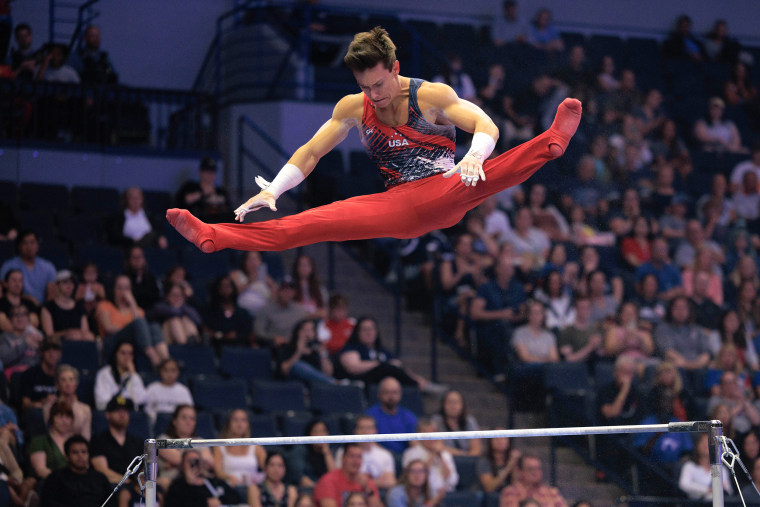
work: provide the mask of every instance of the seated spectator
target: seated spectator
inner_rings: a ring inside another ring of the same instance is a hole
[[[735,346],[737,351],[740,368],[745,371],[757,371],[759,366],[759,360],[755,346],[752,340],[749,340],[746,331],[742,325],[735,310],[729,309],[719,315],[718,322],[719,345],[731,344]]]
[[[508,236],[511,230],[510,219],[500,206],[497,194],[486,198],[477,209],[479,213],[483,216],[484,221],[485,233],[490,235],[496,242],[500,244],[504,242]]]
[[[744,461],[749,462],[754,462],[760,455],[760,436],[757,429],[753,429],[743,437],[737,445],[737,446]]]
[[[714,330],[718,326],[721,309],[710,296],[710,282],[715,273],[709,273],[705,271],[701,271],[695,274],[692,272],[690,277],[685,277],[685,280],[689,278],[693,280],[693,288],[690,295],[689,300],[692,306],[695,317],[695,323],[707,330]],[[736,322],[738,328],[739,322],[737,316]]]
[[[441,491],[450,492],[455,490],[459,481],[459,477],[452,454],[448,451],[442,440],[423,440],[403,452],[402,463],[404,467],[417,460],[427,463],[429,468],[428,477],[430,490],[433,495],[438,495]],[[435,422],[429,419],[423,419],[418,422],[417,432],[423,433],[436,432],[440,430]]]
[[[654,333],[655,344],[663,358],[671,361],[679,368],[690,370],[697,370],[707,366],[711,358],[711,351],[709,339],[694,322],[689,300],[684,296],[678,296],[670,302],[665,321],[657,326]]]
[[[392,377],[388,377],[379,382],[377,397],[378,401],[367,410],[367,414],[375,419],[378,434],[412,433],[416,431],[417,423],[417,418],[411,411],[400,405],[402,397],[402,390],[400,382]],[[408,445],[405,441],[386,441],[379,444],[397,455],[401,455]]]
[[[90,330],[84,307],[73,298],[75,283],[73,275],[70,270],[62,270],[57,273],[55,280],[56,281],[53,299],[49,300],[42,306],[41,315],[42,329],[46,336],[54,336],[66,340],[77,340],[94,341],[95,337]]]
[[[742,105],[746,106],[752,104],[756,106],[758,91],[753,83],[751,75],[746,64],[742,61],[738,61],[733,64],[731,73],[728,79],[724,84],[723,95],[727,104],[733,106],[738,105]]]
[[[225,345],[235,345],[242,346],[249,345],[253,329],[253,322],[251,316],[237,304],[238,295],[234,284],[228,275],[215,280],[212,285],[208,304],[203,313],[202,320],[205,334],[210,335],[213,345],[218,349]],[[262,344],[265,337],[257,334],[257,338],[262,339]],[[265,320],[262,316],[257,322]],[[259,326],[264,328],[264,323]]]
[[[366,504],[370,507],[380,507],[382,504],[377,487],[373,480],[360,472],[362,457],[361,449],[357,443],[346,443],[344,447],[342,466],[327,473],[319,479],[314,488],[314,502],[320,507],[340,507],[343,503],[343,499],[350,496],[352,492],[363,493],[366,497]]]
[[[668,58],[690,60],[696,62],[703,62],[707,57],[703,44],[692,32],[692,21],[690,17],[686,15],[680,15],[676,21],[675,26],[662,46],[662,54]]]
[[[740,286],[735,302],[735,307],[742,326],[747,334],[757,337],[757,333],[760,316],[757,305],[758,297],[758,287],[753,283],[749,281],[743,281]]]
[[[266,264],[264,263],[260,252],[248,251],[243,253],[241,268],[230,273],[230,278],[235,284],[238,293],[237,302],[239,306],[247,311],[253,319],[267,303],[273,293],[277,290],[277,286],[268,273]]]
[[[461,392],[453,389],[446,392],[442,397],[439,411],[430,418],[441,431],[479,431],[479,426],[474,416],[468,412],[466,402]],[[444,446],[454,456],[460,455],[469,456],[480,456],[482,452],[482,441],[476,437],[467,439],[443,440]]]
[[[400,484],[390,489],[387,494],[386,499],[386,507],[393,507],[425,506],[434,507],[439,505],[445,496],[446,490],[440,490],[437,495],[433,496],[430,491],[428,466],[424,460],[412,460],[405,466],[400,479]]]
[[[441,73],[432,78],[432,82],[444,83],[452,87],[459,97],[470,102],[477,102],[477,91],[470,75],[464,71],[463,66],[462,57],[456,53],[448,53]]]
[[[327,315],[327,310],[328,294],[326,288],[320,283],[313,258],[306,255],[301,255],[296,258],[293,265],[292,278],[296,288],[296,292],[294,300],[296,304],[302,307],[308,314],[310,319],[325,318]]]
[[[118,484],[134,458],[142,454],[144,435],[137,436],[127,431],[132,411],[135,407],[131,399],[118,395],[109,401],[105,409],[105,416],[109,424],[105,431],[93,437],[92,441],[91,460],[93,468],[106,476],[111,484]]]
[[[30,367],[23,372],[20,379],[22,402],[22,410],[24,411],[29,408],[42,408],[49,407],[57,401],[57,390],[55,376],[62,355],[61,344],[57,338],[45,338],[39,346],[39,362],[35,365]]]
[[[33,34],[31,26],[27,23],[18,23],[14,28],[14,36],[15,44],[10,53],[10,61],[11,69],[18,80],[31,81],[34,76],[34,70],[38,63],[37,60],[40,56],[39,51],[33,49]]]
[[[699,283],[703,285],[700,290],[703,294],[719,307],[724,305],[722,272],[717,262],[715,253],[708,245],[703,244],[697,251],[694,262],[683,270],[682,275],[684,295],[691,297],[696,291],[696,285]]]
[[[595,161],[592,156],[587,154],[581,157],[578,161],[576,168],[576,176],[569,181],[564,189],[568,195],[572,198],[572,201],[582,207],[583,211],[590,216],[595,216],[598,203],[608,195],[608,187],[602,182],[596,179],[596,170]]]
[[[40,308],[33,298],[27,294],[24,294],[24,278],[21,270],[15,269],[9,269],[4,276],[4,284],[2,294],[0,298],[0,331],[11,331],[13,327],[10,316],[11,309],[15,307],[20,306],[27,310],[30,325],[35,328],[40,329],[40,320],[39,316]]]
[[[43,334],[38,330],[30,325],[29,311],[23,306],[14,306],[10,311],[11,330],[0,333],[0,364],[9,382],[14,373],[26,371],[30,367],[39,363],[40,359],[38,352],[39,347],[43,340]]]
[[[726,300],[733,302],[733,306],[738,309],[737,304],[737,299],[744,285],[756,288],[760,287],[760,276],[758,272],[758,265],[752,252],[748,252],[739,255],[734,267],[728,274],[725,281],[724,292],[726,295]]]
[[[99,274],[97,265],[93,262],[86,262],[82,269],[82,280],[76,288],[74,299],[78,302],[82,303],[88,318],[94,320],[94,314],[98,303],[106,299],[106,293],[103,284],[98,281]]]
[[[645,326],[640,325],[639,320],[638,309],[634,303],[626,302],[620,307],[615,324],[607,328],[604,343],[604,352],[607,357],[630,357],[637,365],[637,372],[642,375],[646,366],[656,363],[658,359],[654,358],[655,348],[650,329]]]
[[[558,31],[552,23],[552,15],[550,10],[542,7],[536,14],[527,36],[528,42],[536,48],[547,52],[564,51],[564,43]]]
[[[5,261],[0,268],[0,277],[5,278],[8,272],[14,269],[22,272],[23,291],[34,299],[35,303],[45,302],[47,294],[52,294],[53,286],[56,274],[56,268],[52,263],[38,256],[39,242],[36,233],[29,231],[21,231],[16,238],[15,243],[17,256]]]
[[[579,92],[588,92],[593,88],[594,80],[594,76],[592,72],[588,67],[586,54],[583,46],[579,44],[571,47],[568,52],[567,61],[564,66],[555,73],[555,77],[564,83],[570,89],[573,96]]]
[[[604,55],[601,60],[597,71],[596,82],[596,86],[601,93],[609,93],[620,88],[619,80],[616,76],[615,62],[613,57],[609,55]]]
[[[324,344],[317,339],[316,326],[314,320],[306,319],[295,325],[289,343],[276,346],[274,350],[275,360],[277,364],[276,371],[281,378],[298,380],[310,385],[317,384],[335,384],[339,382],[332,376],[334,368]]]
[[[662,124],[656,133],[655,138],[650,147],[655,163],[659,164],[666,163],[670,165],[677,170],[683,166],[688,161],[690,157],[687,146],[683,140],[679,135],[675,121],[671,119],[666,119]]]
[[[601,269],[597,269],[587,273],[586,277],[587,295],[591,303],[591,322],[595,325],[602,325],[613,320],[619,306],[622,300],[622,292],[617,290],[617,285],[614,286],[611,294],[606,293],[607,281],[605,273]]]
[[[686,231],[687,218],[689,199],[685,194],[676,194],[671,200],[670,204],[666,208],[664,213],[659,220],[659,227],[662,237],[668,241],[675,240],[681,240],[685,237]]]
[[[65,464],[48,475],[42,487],[40,498],[42,507],[54,506],[69,507],[97,506],[113,491],[111,485],[105,476],[90,466],[90,449],[88,441],[80,435],[74,434],[65,440],[63,447],[63,454],[65,458]]]
[[[194,290],[188,279],[188,275],[186,269],[180,265],[176,265],[171,267],[167,270],[162,283],[163,288],[167,287],[171,284],[175,284],[180,286],[186,301],[194,307],[198,309],[198,304],[194,299]]]
[[[636,279],[639,283],[646,274],[652,273],[656,276],[658,281],[659,297],[665,301],[669,301],[677,296],[682,295],[683,291],[681,274],[676,266],[670,263],[668,251],[668,242],[662,237],[655,237],[652,242],[652,256],[650,261],[644,263],[637,268],[636,273]]]
[[[484,492],[488,493],[501,491],[506,486],[513,482],[516,463],[523,452],[513,447],[509,438],[505,437],[486,439],[486,450],[485,454],[480,456],[477,463],[477,471],[481,486]],[[494,428],[497,430],[505,428]]]
[[[165,295],[163,300],[156,303],[151,310],[151,320],[160,324],[164,338],[168,344],[185,345],[200,341],[200,334],[199,329],[202,325],[201,317],[198,311],[186,301],[185,293],[181,285],[175,284],[169,284],[165,289]]]
[[[534,499],[539,505],[556,506],[568,504],[557,488],[543,484],[542,460],[536,455],[525,453],[520,456],[517,462],[517,477],[514,483],[506,487],[501,491],[499,503],[500,507],[516,507],[524,505],[522,501],[529,498]]]
[[[377,321],[371,317],[362,317],[358,321],[346,345],[339,355],[339,367],[345,372],[344,376],[353,380],[358,380],[368,384],[376,384],[389,376],[397,379],[402,385],[417,386],[424,392],[441,392],[441,387],[427,380],[404,367],[401,361],[393,356],[388,350],[383,347],[379,334]]]
[[[671,361],[666,360],[661,362],[655,367],[652,378],[650,391],[647,393],[646,408],[642,408],[642,412],[653,412],[656,408],[651,404],[655,401],[653,394],[655,389],[669,389],[673,394],[673,402],[672,411],[675,417],[680,420],[685,421],[705,416],[699,412],[695,403],[695,396],[691,391],[684,388],[683,378],[679,370]]]
[[[254,328],[257,341],[263,344],[279,345],[288,342],[293,329],[297,323],[309,316],[309,311],[295,301],[298,289],[294,281],[287,279],[281,282],[272,299],[263,307],[254,324]]]
[[[721,377],[719,386],[718,393],[710,396],[707,409],[710,413],[717,405],[725,405],[728,409],[732,430],[741,435],[745,434],[750,431],[753,427],[760,425],[760,411],[753,403],[744,385],[740,383],[737,374],[732,371],[724,371]]]
[[[85,29],[83,37],[83,46],[76,52],[72,54],[69,60],[71,65],[81,77],[84,83],[93,84],[115,84],[118,80],[118,76],[110,59],[107,52],[101,50],[101,37],[100,28],[94,25],[90,25]]]
[[[96,308],[95,316],[104,344],[104,352],[109,353],[117,342],[128,341],[145,354],[153,365],[157,366],[161,361],[169,357],[168,348],[159,329],[150,325],[145,318],[145,312],[137,303],[132,291],[130,278],[126,275],[119,275],[114,280],[112,300],[101,301]],[[110,396],[101,402],[104,407]]]
[[[687,433],[639,433],[634,436],[634,446],[651,459],[666,468],[669,472],[673,472],[679,460],[686,454],[693,450],[693,444],[691,436]],[[672,411],[674,394],[670,389],[659,387],[653,389],[652,396],[653,411],[639,422],[643,425],[654,424],[667,424],[671,422],[681,422]]]
[[[641,278],[636,284],[636,293],[633,299],[638,308],[640,323],[644,325],[651,331],[662,321],[666,313],[666,304],[659,296],[659,287],[657,275],[653,273],[648,273]]]
[[[165,496],[163,505],[167,507],[208,507],[214,505],[234,505],[240,503],[240,498],[236,491],[225,482],[217,478],[205,476],[204,468],[201,453],[194,449],[188,449],[179,456],[178,466],[181,472],[171,483]]]
[[[729,227],[734,222],[736,215],[732,201],[728,195],[728,185],[725,174],[718,173],[713,176],[710,191],[700,197],[696,204],[697,218],[703,223],[705,228],[703,237],[708,240],[723,244],[727,238],[726,235],[721,236],[722,241],[717,240],[722,228]],[[714,208],[713,216],[709,213],[712,211],[710,207]]]
[[[66,44],[58,43],[49,43],[42,47],[43,55],[35,74],[36,80],[60,83],[80,84],[80,77],[75,69],[66,63],[69,52],[69,48]]]
[[[663,95],[657,88],[652,88],[647,91],[641,104],[634,106],[632,113],[634,122],[633,123],[635,131],[646,139],[649,139],[662,125],[667,119],[665,112],[662,107],[663,101]]]
[[[566,219],[559,211],[556,207],[547,201],[547,190],[545,186],[541,184],[535,184],[530,188],[528,205],[531,215],[533,224],[547,235],[551,241],[563,241],[569,238],[570,229]]]
[[[159,434],[158,439],[171,439],[200,438],[196,433],[196,420],[197,414],[195,408],[191,406],[180,404],[175,408],[168,428]],[[160,449],[158,453],[159,463],[158,483],[164,489],[168,488],[171,481],[178,477],[181,472],[185,472],[185,464],[183,456],[187,456],[188,451],[184,452],[177,449]],[[196,451],[189,451],[199,453],[201,469],[205,472],[213,470],[214,462],[212,451],[208,448],[202,448]]]
[[[57,401],[64,401],[68,402],[72,409],[73,416],[73,423],[72,432],[81,435],[89,441],[91,436],[92,414],[91,407],[78,399],[77,390],[79,383],[79,371],[75,368],[67,364],[61,364],[57,369],[55,378],[57,393]],[[51,406],[45,405],[43,408],[43,416],[45,421],[48,422],[50,418],[49,410]]]
[[[549,238],[545,232],[533,226],[533,220],[530,208],[525,207],[518,209],[515,213],[514,226],[507,240],[513,246],[515,255],[519,258],[521,268],[525,273],[534,269],[539,269],[543,266],[547,259],[550,246]]]
[[[733,344],[725,343],[720,346],[713,360],[705,373],[704,384],[705,391],[712,395],[716,395],[720,394],[720,380],[723,374],[728,371],[735,373],[738,382],[741,388],[751,393],[751,380],[747,370],[743,368],[743,366],[739,359],[738,348]]]
[[[348,316],[348,300],[341,294],[332,294],[328,302],[328,317],[323,321],[319,321],[317,334],[320,340],[325,342],[325,347],[331,357],[336,355],[346,344],[356,324],[356,319]]]
[[[298,446],[293,448],[290,455],[291,467],[293,476],[300,487],[311,488],[327,473],[338,469],[331,451],[329,445],[325,443]],[[310,436],[326,436],[330,434],[324,420],[314,419],[307,424],[303,435]]]
[[[73,428],[73,411],[67,401],[58,401],[50,408],[50,419],[47,433],[34,437],[29,444],[27,451],[29,462],[35,476],[39,479],[45,479],[55,470],[67,467],[64,444],[68,438],[74,435]]]
[[[704,36],[703,43],[708,60],[713,62],[730,63],[734,63],[738,58],[741,47],[737,40],[729,35],[727,21],[724,19],[717,19],[714,23],[712,29]]]
[[[17,451],[23,447],[25,442],[23,433],[19,426],[19,421],[16,415],[16,411],[4,402],[0,396],[0,443],[4,443],[14,455]]]
[[[478,347],[478,361],[493,374],[502,374],[507,360],[506,350],[509,345],[508,338],[512,332],[513,326],[524,319],[525,313],[525,302],[527,298],[522,285],[515,277],[515,267],[513,258],[507,255],[500,255],[496,260],[493,270],[495,275],[492,279],[478,287],[477,294],[470,307],[470,317],[476,324]]]
[[[533,301],[528,303],[528,319],[527,324],[516,328],[512,337],[512,343],[519,361],[526,364],[533,364],[559,361],[559,355],[554,335],[547,330],[544,325],[545,315],[544,306],[539,302]]]
[[[146,391],[142,379],[136,370],[134,359],[134,346],[128,341],[120,341],[113,349],[107,365],[103,366],[98,372],[95,379],[94,390],[95,406],[97,410],[105,410],[107,405],[115,396],[120,395],[132,401],[134,405],[140,407],[146,402]]]
[[[6,503],[6,505],[15,505],[19,506],[32,505],[39,500],[39,496],[35,490],[37,482],[35,478],[30,476],[24,477],[24,473],[19,465],[14,452],[15,445],[14,430],[10,427],[0,427],[0,463],[6,468],[3,479],[0,479],[0,496]]]
[[[694,135],[697,141],[701,144],[701,148],[706,151],[728,152],[735,153],[748,153],[747,147],[743,146],[739,131],[733,121],[724,118],[723,116],[725,105],[724,101],[718,97],[712,97],[709,101],[709,106],[704,117],[697,120],[694,129]]]
[[[657,165],[652,167],[656,174],[649,197],[649,211],[655,216],[661,216],[665,210],[669,207],[677,192],[674,185],[674,181],[675,177],[673,168],[666,164]]]
[[[168,248],[168,240],[160,233],[161,229],[160,222],[145,209],[144,196],[142,190],[138,187],[129,187],[122,196],[122,209],[108,219],[107,228],[108,241],[113,245],[123,247],[139,246],[144,247],[157,246],[161,248]]]
[[[233,487],[244,487],[249,485],[261,483],[265,462],[268,462],[267,453],[263,446],[250,445],[246,446],[213,447],[215,476]],[[220,438],[225,439],[251,438],[250,424],[247,411],[241,409],[234,409],[229,414],[220,434]],[[285,471],[283,466],[282,477]]]
[[[220,214],[231,211],[228,193],[224,188],[216,186],[217,166],[214,158],[206,157],[201,160],[199,169],[200,181],[187,181],[180,188],[176,196],[176,207],[188,209],[194,215],[205,220],[211,215]]]
[[[529,28],[519,15],[517,2],[513,0],[504,0],[502,4],[501,16],[496,16],[490,28],[491,43],[497,47],[512,43],[526,43]]]
[[[651,260],[651,243],[652,231],[649,220],[644,216],[639,216],[634,220],[634,224],[630,235],[622,239],[621,246],[621,254],[625,262],[630,269],[634,270],[642,264]]]
[[[180,370],[179,363],[175,360],[170,358],[163,361],[159,366],[159,370],[160,380],[150,383],[147,387],[145,398],[145,411],[152,423],[155,423],[158,414],[163,413],[172,414],[177,406],[182,404],[191,406],[194,405],[193,399],[189,389],[183,384],[178,381]]]
[[[600,352],[603,344],[601,331],[599,327],[591,323],[591,301],[586,297],[580,296],[575,301],[573,309],[574,320],[571,324],[560,331],[557,341],[558,350],[563,360],[569,362],[587,361],[592,362]]]
[[[132,292],[139,308],[150,309],[159,301],[160,293],[157,277],[149,270],[143,248],[139,246],[132,246],[128,249],[126,267],[124,273],[130,279]]]
[[[693,219],[687,222],[685,234],[685,238],[679,242],[674,257],[674,263],[682,269],[686,268],[694,264],[699,249],[705,247],[709,248],[713,255],[716,262],[722,263],[725,259],[722,248],[714,242],[706,238],[704,228],[699,220]],[[715,271],[718,275],[720,271],[717,266],[709,266],[709,271]],[[704,261],[713,259],[704,258]],[[707,268],[704,265],[702,269]]]
[[[755,143],[752,148],[749,159],[739,163],[732,169],[730,176],[730,189],[733,193],[739,191],[743,185],[744,174],[748,172],[753,172],[757,177],[753,180],[756,182],[760,180],[760,143]]]
[[[679,489],[683,492],[691,499],[698,500],[711,500],[713,496],[712,489],[712,470],[710,456],[710,441],[708,433],[699,433],[697,437],[691,457],[681,467],[678,480]],[[721,467],[722,480],[725,495],[733,495],[733,488],[729,478],[725,469]]]
[[[392,453],[375,442],[360,442],[360,446],[362,450],[362,465],[360,471],[375,481],[378,488],[383,489],[388,489],[396,486],[395,460]],[[362,415],[357,417],[354,432],[357,435],[374,435],[378,433],[374,418],[369,415]],[[344,449],[341,448],[336,451],[335,462],[339,469],[342,465],[342,460]]]
[[[754,226],[753,222],[757,220],[760,216],[758,209],[760,206],[760,187],[758,184],[758,175],[752,171],[748,171],[743,174],[741,182],[741,186],[733,195],[731,201],[732,207],[738,219],[742,219],[748,224],[748,228]]]
[[[760,477],[760,459],[757,458],[746,465],[751,475],[752,483],[744,486],[741,492],[742,497],[750,503],[756,503],[760,502],[760,496],[757,491],[755,484],[757,484]]]
[[[295,507],[298,491],[294,485],[284,483],[283,480],[286,474],[286,462],[283,455],[279,452],[275,451],[266,456],[265,465],[265,477],[261,485],[251,484],[248,488],[247,502],[252,507],[273,507],[277,506],[286,507]]]

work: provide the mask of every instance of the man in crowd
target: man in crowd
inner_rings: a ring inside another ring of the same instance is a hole
[[[412,433],[416,431],[417,419],[413,413],[400,405],[402,397],[402,387],[398,380],[392,377],[386,377],[380,382],[378,390],[378,402],[367,410],[367,414],[373,417],[376,423],[378,434]],[[400,455],[408,446],[408,442],[396,441],[382,442],[381,445],[392,452]]]

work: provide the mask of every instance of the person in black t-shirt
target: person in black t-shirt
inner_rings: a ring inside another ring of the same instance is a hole
[[[111,399],[106,407],[105,414],[108,421],[108,429],[92,438],[92,467],[107,477],[110,482],[115,484],[120,481],[133,459],[137,456],[142,454],[143,448],[143,440],[126,431],[130,420],[130,414],[134,409],[134,404],[131,399],[118,395]]]
[[[74,435],[65,441],[64,450],[68,463],[68,467],[51,472],[42,488],[40,497],[41,507],[97,507],[103,504],[111,491],[111,487],[106,477],[102,474],[90,468],[89,457],[89,445],[86,439],[80,435]],[[114,498],[107,505],[111,506],[116,505]]]
[[[28,369],[21,374],[20,382],[21,384],[22,408],[42,408],[46,405],[50,405],[57,400],[57,390],[55,378],[56,371],[62,355],[60,340],[53,338],[45,338],[39,347],[40,363]]]
[[[181,463],[181,473],[171,484],[165,496],[164,507],[220,507],[220,506],[240,503],[239,495],[225,482],[219,479],[204,477],[200,457],[200,453],[196,450],[192,449],[184,452]]]

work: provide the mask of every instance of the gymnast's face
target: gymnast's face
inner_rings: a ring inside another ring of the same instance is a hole
[[[378,63],[375,67],[361,71],[354,71],[354,75],[360,88],[365,95],[369,98],[376,108],[382,109],[390,106],[392,101],[399,92],[399,85],[398,81],[399,69],[399,63],[397,60],[389,71],[382,62]]]

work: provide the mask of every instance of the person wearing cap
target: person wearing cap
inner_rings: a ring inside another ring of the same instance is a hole
[[[94,436],[91,445],[91,461],[94,469],[106,476],[111,483],[119,483],[134,457],[142,454],[143,448],[143,440],[127,431],[131,413],[135,407],[133,401],[119,394],[113,397],[108,403],[105,410],[105,415],[108,422],[108,427],[105,431]],[[148,438],[144,434],[142,438]]]
[[[254,332],[258,342],[270,343],[275,346],[288,343],[293,330],[298,323],[309,316],[309,312],[302,306],[295,302],[296,286],[292,279],[286,277],[280,284],[272,300],[262,308],[254,323]]]
[[[53,298],[45,303],[42,308],[41,315],[42,329],[46,336],[53,336],[68,340],[79,340],[94,341],[94,335],[90,330],[84,307],[80,302],[76,302],[73,297],[75,286],[74,276],[70,270],[59,270],[55,278],[55,289]]]
[[[723,117],[725,104],[721,98],[717,97],[713,97],[709,100],[707,110],[704,117],[699,119],[694,126],[694,133],[695,137],[701,144],[702,149],[706,151],[716,152],[749,153],[748,149],[743,145],[739,131],[734,122]]]
[[[228,193],[224,188],[216,186],[217,166],[216,161],[209,157],[204,157],[201,161],[199,170],[200,176],[200,181],[187,181],[180,188],[176,196],[176,207],[187,209],[195,215],[206,217],[220,213],[228,212],[231,208]]]
[[[39,363],[29,368],[21,374],[21,379],[22,411],[31,408],[40,408],[45,409],[57,401],[57,390],[55,376],[62,354],[60,339],[49,337],[43,340],[39,347]]]
[[[15,244],[17,256],[5,261],[0,268],[0,278],[4,278],[10,270],[15,269],[22,271],[24,292],[33,297],[38,303],[46,300],[46,294],[52,294],[56,273],[56,267],[49,261],[38,257],[39,245],[37,234],[32,231],[21,231],[16,238]]]

